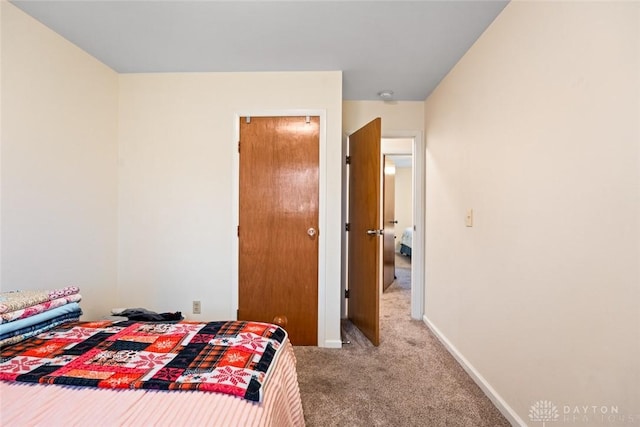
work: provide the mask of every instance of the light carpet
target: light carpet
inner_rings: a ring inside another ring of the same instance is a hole
[[[340,349],[330,349],[314,347],[293,347],[297,358],[298,377],[307,426],[509,426],[508,422],[424,324],[410,318],[410,265],[406,257],[397,256],[396,280],[382,296],[380,308],[381,345],[375,348],[349,321],[343,321],[343,340],[351,341]]]

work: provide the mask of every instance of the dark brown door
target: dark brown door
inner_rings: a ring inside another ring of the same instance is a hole
[[[380,222],[381,140],[381,119],[377,118],[365,126],[349,136],[349,154],[350,158],[349,175],[349,222],[350,226],[348,234],[348,287],[349,291],[348,308],[349,318],[375,346],[379,345],[379,312],[380,276],[380,257],[382,237],[380,233]]]
[[[384,227],[383,248],[383,290],[385,290],[392,284],[395,279],[395,226],[396,222],[395,217],[395,165],[393,161],[385,156],[384,162],[383,199],[383,223]]]
[[[275,316],[286,316],[288,320],[287,329],[291,342],[296,345],[317,345],[318,291],[318,216],[319,194],[319,117],[311,117],[308,123],[305,117],[251,117],[249,121],[243,117],[240,121],[239,210],[239,302],[238,319],[272,322]]]

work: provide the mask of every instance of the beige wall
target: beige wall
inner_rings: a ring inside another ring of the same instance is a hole
[[[1,195],[1,290],[52,288],[75,284],[81,287],[85,317],[92,318],[105,314],[115,301],[116,268],[117,144],[117,74],[7,2],[1,1],[2,62]]]
[[[340,346],[339,312],[340,302],[340,259],[326,254],[338,254],[340,249],[341,91],[341,72],[304,73],[222,73],[126,74],[120,76],[119,152],[120,158],[119,185],[119,301],[130,306],[143,305],[156,310],[179,310],[190,319],[235,319],[237,306],[237,254],[235,250],[237,218],[237,115],[292,109],[312,109],[326,111],[326,141],[321,150],[321,190],[320,237],[320,287],[321,345]],[[202,300],[202,315],[191,315],[192,300]]]
[[[345,135],[352,133],[369,122],[377,117],[382,117],[382,136],[389,136],[391,132],[403,131],[422,131],[424,127],[424,102],[405,101],[397,102],[367,101],[343,101],[343,123],[342,128]]]
[[[565,406],[617,406],[620,415],[640,415],[640,133],[640,3],[615,2],[511,2],[427,100],[425,119],[427,150],[426,317],[523,421],[535,425],[528,417],[530,407],[542,398],[556,404],[563,422]],[[627,425],[619,420],[612,423],[589,412],[588,425]],[[474,228],[464,227],[465,209],[474,208]]]

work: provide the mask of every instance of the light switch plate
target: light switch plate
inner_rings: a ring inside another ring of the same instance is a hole
[[[468,209],[466,213],[465,219],[465,223],[466,227],[473,227],[473,209]]]

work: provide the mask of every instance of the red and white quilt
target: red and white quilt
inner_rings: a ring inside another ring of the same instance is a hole
[[[71,323],[0,350],[0,380],[108,388],[156,389],[161,390],[195,390],[226,393],[254,401],[261,401],[264,384],[287,336],[286,332],[276,325],[247,321],[154,323],[100,321]]]

